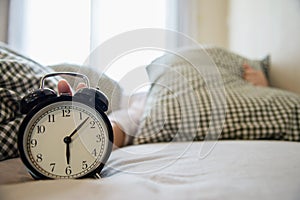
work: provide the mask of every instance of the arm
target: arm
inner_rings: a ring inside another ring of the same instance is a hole
[[[113,130],[114,138],[114,147],[112,148],[116,149],[118,147],[122,147],[124,143],[125,139],[125,134],[121,129],[115,122],[111,122]]]

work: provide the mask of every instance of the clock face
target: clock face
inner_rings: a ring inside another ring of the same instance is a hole
[[[59,101],[46,106],[34,114],[34,115],[29,121],[25,129],[22,142],[24,154],[29,165],[36,171],[46,177],[55,179],[62,178],[77,178],[82,177],[97,169],[110,153],[109,143],[110,143],[107,124],[101,115],[94,109],[82,103],[71,101]]]

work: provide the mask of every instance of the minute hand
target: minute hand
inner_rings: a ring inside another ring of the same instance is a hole
[[[71,139],[78,131],[87,121],[89,118],[88,116],[81,124],[80,123],[78,127],[76,127],[76,128],[68,137]]]

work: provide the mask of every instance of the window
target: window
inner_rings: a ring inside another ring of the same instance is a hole
[[[160,28],[165,29],[167,26],[167,20],[168,12],[172,9],[168,0],[153,0],[149,1],[133,0],[122,1],[122,0],[52,0],[26,0],[21,4],[15,0],[11,0],[11,9],[16,12],[11,12],[10,23],[9,43],[18,50],[44,65],[48,65],[66,62],[80,64],[84,63],[88,57],[90,52],[103,42],[121,33],[141,28]],[[134,51],[122,56],[112,64],[110,68],[107,72],[109,76],[118,81],[125,81],[124,76],[130,76],[128,73],[133,70],[139,71],[142,67],[148,64],[154,59],[162,54],[163,52],[147,50],[145,51]],[[24,24],[18,27],[17,24]],[[145,72],[142,76],[146,77]],[[123,84],[129,85],[127,82]],[[169,6],[167,10],[167,3]]]
[[[53,64],[64,62],[78,63],[82,63],[89,53],[90,47],[90,2],[86,0],[42,0],[26,0],[21,4],[16,0],[15,2],[12,0],[11,7],[11,15],[9,38],[8,43],[21,52],[44,65]],[[23,13],[20,15],[20,9]]]
[[[99,1],[92,1],[92,23],[93,27],[92,36],[92,44],[91,42],[92,49],[94,49],[103,42],[119,34],[141,28],[157,28],[166,29],[166,18],[167,16],[166,1],[162,0],[153,0],[149,1],[133,0],[122,1],[118,0],[101,0]],[[106,72],[109,76],[121,82],[122,85],[126,85],[126,88],[131,91],[141,89],[146,83],[148,79],[146,73],[143,68],[158,56],[162,55],[162,52],[151,50],[140,50],[136,51],[128,52],[128,54],[122,56],[112,63],[111,64]]]

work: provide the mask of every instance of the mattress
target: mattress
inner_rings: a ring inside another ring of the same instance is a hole
[[[102,179],[62,180],[33,180],[28,174],[18,158],[8,160],[0,162],[0,199],[43,199],[137,199],[265,199],[286,199],[300,199],[300,155],[300,143],[279,141],[222,141],[212,142],[197,142],[189,143],[185,142],[148,144],[130,146],[113,151],[106,166],[102,172]]]

